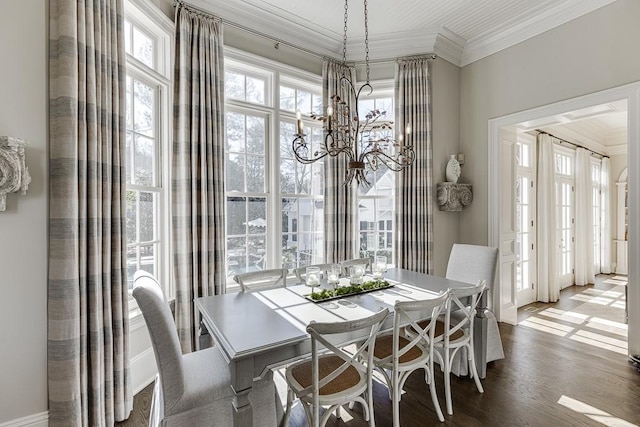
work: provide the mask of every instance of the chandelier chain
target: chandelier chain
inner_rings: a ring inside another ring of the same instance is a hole
[[[343,65],[346,65],[346,60],[347,38],[347,33],[348,11],[348,0],[345,0],[344,11],[344,24],[343,45]]]
[[[388,118],[387,112],[376,108],[363,115],[359,114],[359,100],[361,96],[370,97],[373,91],[370,82],[368,14],[368,0],[364,0],[364,21],[366,82],[357,88],[347,64],[348,0],[344,2],[343,64],[338,93],[331,94],[327,101],[326,114],[310,112],[310,117],[322,123],[324,137],[320,140],[307,141],[301,112],[297,111],[297,131],[292,142],[292,152],[299,163],[307,165],[329,157],[344,156],[346,163],[345,186],[350,186],[354,181],[359,185],[371,186],[372,182],[367,179],[367,174],[371,172],[375,182],[388,172],[398,172],[414,163],[416,156],[410,136],[411,130],[410,124],[406,124],[404,132],[400,131],[396,140],[393,123]]]
[[[367,6],[368,4],[367,0],[364,0],[364,14],[365,36],[365,49],[366,57],[365,55],[366,73],[366,83],[369,84],[370,82],[370,71],[369,58],[368,25],[368,10]]]

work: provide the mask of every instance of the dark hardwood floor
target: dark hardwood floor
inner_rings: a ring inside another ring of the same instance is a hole
[[[452,376],[454,416],[445,415],[445,422],[440,424],[433,409],[428,389],[421,372],[413,373],[407,382],[400,407],[401,424],[406,427],[438,425],[455,426],[627,426],[640,425],[640,375],[630,362],[621,347],[626,345],[626,336],[621,336],[620,322],[600,317],[603,305],[624,310],[624,297],[620,295],[620,287],[600,283],[582,288],[572,287],[562,291],[561,301],[555,304],[533,304],[519,311],[520,326],[516,326],[500,323],[500,328],[506,359],[489,363],[487,378],[482,381],[485,393],[478,393],[471,379]],[[376,382],[374,393],[376,426],[392,426],[391,406],[385,385]],[[136,396],[133,415],[123,426],[146,426],[151,386]],[[369,425],[363,419],[358,405],[353,411],[344,410],[342,420],[331,417],[327,425],[357,427]],[[294,427],[307,426],[302,407],[294,406],[290,425]],[[436,376],[439,399],[444,412],[443,378],[438,371]],[[592,306],[597,314],[588,314]]]

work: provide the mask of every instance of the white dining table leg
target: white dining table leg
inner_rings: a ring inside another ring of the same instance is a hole
[[[233,361],[230,363],[231,377],[231,386],[234,393],[233,406],[234,411],[233,416],[234,427],[253,427],[253,413],[249,398],[249,394],[252,390],[253,384],[253,359],[249,358],[238,361]]]

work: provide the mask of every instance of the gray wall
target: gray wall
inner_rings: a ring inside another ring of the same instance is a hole
[[[26,195],[10,194],[7,198],[7,210],[0,213],[0,287],[2,294],[0,303],[0,424],[6,421],[47,411],[46,331],[47,259],[48,176],[47,165],[47,50],[48,8],[46,0],[3,1],[0,16],[0,56],[2,63],[0,70],[0,134],[27,139],[30,143],[26,151],[26,162],[33,180]]]
[[[636,0],[618,0],[618,1],[519,44],[464,67],[461,73],[461,108],[460,121],[461,137],[460,148],[466,155],[464,174],[474,186],[474,202],[461,215],[460,236],[463,241],[469,243],[486,244],[488,240],[488,161],[488,120],[524,110],[595,92],[640,80],[640,56],[635,53],[640,35],[640,2]]]

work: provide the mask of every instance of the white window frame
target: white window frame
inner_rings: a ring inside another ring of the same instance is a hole
[[[158,270],[157,279],[163,286],[165,295],[172,300],[175,294],[172,278],[172,263],[170,259],[170,167],[171,115],[172,63],[173,39],[174,27],[173,22],[162,13],[155,4],[148,0],[125,0],[125,18],[154,41],[154,68],[152,69],[131,55],[126,54],[126,74],[153,86],[156,92],[154,139],[158,142],[156,149],[156,162],[157,186],[149,187],[127,184],[127,189],[158,192],[158,210],[157,239],[158,253],[154,255],[158,258]],[[130,318],[140,315],[136,302],[130,294],[129,304]]]
[[[290,198],[291,194],[282,194],[280,188],[280,164],[279,127],[281,121],[296,123],[296,111],[280,110],[280,85],[294,84],[311,92],[321,90],[322,80],[321,76],[229,47],[225,46],[225,69],[254,77],[264,78],[268,76],[265,91],[265,104],[260,104],[225,98],[225,120],[227,111],[239,110],[248,114],[267,115],[267,137],[265,149],[265,186],[267,221],[269,225],[266,231],[266,268],[282,268],[282,211],[281,202],[282,198]],[[229,266],[226,264],[227,292],[233,292],[239,289],[237,285],[229,276]],[[307,112],[302,112],[302,118],[306,127],[316,123],[308,116]],[[225,190],[225,210],[227,197],[234,196],[236,192],[229,192]],[[249,197],[254,194],[237,192],[238,197]]]
[[[371,200],[374,204],[374,226],[373,230],[367,230],[367,234],[374,233],[376,240],[380,233],[377,206],[377,201],[385,199],[390,199],[392,209],[391,218],[391,245],[388,249],[391,253],[387,260],[388,265],[395,266],[396,250],[396,246],[394,243],[396,232],[396,205],[395,201],[396,195],[396,183],[397,175],[393,173],[394,181],[392,187],[392,191],[390,195],[381,195],[375,194],[361,195],[358,188],[357,195],[357,203],[360,207],[360,200]],[[374,89],[372,93],[367,95],[366,91],[361,92],[360,100],[391,98],[393,103],[393,111],[387,111],[387,120],[376,123],[393,123],[395,119],[394,114],[395,106],[396,102],[394,94],[394,81],[392,80],[384,80],[372,81],[371,85]],[[361,231],[360,226],[361,222],[360,213],[360,209],[358,209],[357,228],[357,257],[363,257],[360,247]],[[373,260],[378,254],[378,248],[376,248],[372,256]],[[362,116],[368,112],[358,111],[359,115]],[[381,232],[389,233],[386,229]]]

